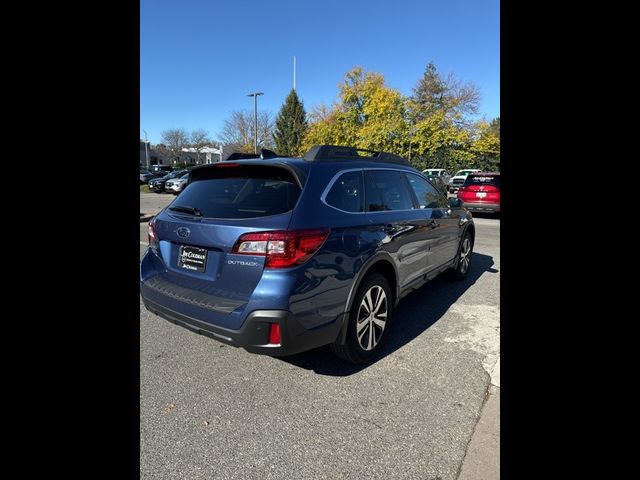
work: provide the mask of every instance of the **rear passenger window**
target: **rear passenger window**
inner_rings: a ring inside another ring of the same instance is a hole
[[[409,190],[403,173],[398,171],[371,170],[365,172],[365,192],[367,207],[366,211],[405,210],[414,208],[411,192]]]
[[[343,211],[356,213],[364,211],[364,202],[363,193],[364,191],[361,171],[355,171],[342,174],[335,182],[328,193],[325,200],[328,205]]]
[[[414,174],[407,174],[406,176],[411,186],[417,197],[420,208],[448,208],[448,202],[444,199],[443,195],[438,192],[437,189],[424,179]]]

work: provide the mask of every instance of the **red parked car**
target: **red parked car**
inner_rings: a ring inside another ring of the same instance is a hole
[[[468,175],[463,185],[457,193],[457,197],[463,201],[465,208],[472,212],[485,212],[496,213],[500,212],[500,172],[479,172]]]

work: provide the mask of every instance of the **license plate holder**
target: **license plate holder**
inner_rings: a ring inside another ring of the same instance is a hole
[[[181,245],[179,250],[177,263],[179,268],[183,268],[190,271],[204,272],[206,268],[207,254],[208,253],[207,249],[188,245]]]

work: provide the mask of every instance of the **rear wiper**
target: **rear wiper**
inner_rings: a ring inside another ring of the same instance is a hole
[[[183,212],[192,214],[196,216],[201,217],[203,216],[201,211],[195,207],[189,206],[176,205],[176,206],[169,207],[169,210]]]

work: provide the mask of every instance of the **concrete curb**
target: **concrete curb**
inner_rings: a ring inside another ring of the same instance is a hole
[[[500,388],[490,385],[481,412],[470,441],[457,479],[462,480],[478,480],[483,479],[500,480]]]

